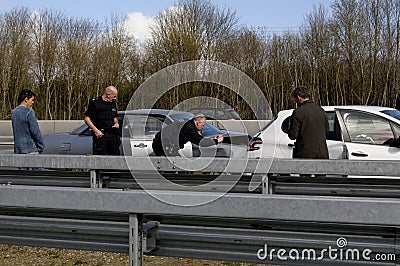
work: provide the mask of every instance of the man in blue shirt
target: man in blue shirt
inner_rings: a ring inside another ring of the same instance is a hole
[[[34,103],[35,95],[31,90],[22,90],[18,97],[18,101],[19,105],[11,111],[13,133],[14,141],[14,153],[19,154],[37,154],[42,152],[44,148],[44,144],[43,140],[34,111],[32,107]]]

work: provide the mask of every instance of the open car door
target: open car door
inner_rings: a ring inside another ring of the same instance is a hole
[[[343,138],[347,151],[346,157],[351,160],[400,160],[400,149],[398,145],[398,142],[400,134],[400,125],[392,121],[369,112],[349,109],[335,109],[336,114],[340,124]]]

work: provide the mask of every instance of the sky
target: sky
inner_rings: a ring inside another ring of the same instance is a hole
[[[0,14],[10,10],[14,7],[25,7],[32,11],[39,10],[45,8],[63,12],[66,16],[81,18],[92,18],[101,22],[115,14],[127,16],[130,27],[135,36],[140,39],[148,37],[149,33],[148,27],[153,23],[153,18],[163,10],[170,8],[178,1],[175,0],[0,0]],[[304,21],[305,15],[312,12],[314,6],[321,4],[326,7],[329,12],[330,5],[335,0],[210,0],[216,5],[221,8],[228,8],[235,11],[240,23],[249,27],[253,27],[281,28],[295,28],[301,26]]]

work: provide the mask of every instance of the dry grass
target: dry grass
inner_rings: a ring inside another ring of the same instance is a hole
[[[129,265],[129,259],[127,254],[73,250],[49,248],[42,248],[22,246],[0,245],[0,266],[73,266],[77,265],[94,266],[104,266],[108,265],[117,266],[125,266]],[[239,263],[215,261],[199,260],[183,258],[172,258],[149,256],[145,256],[144,263],[145,266],[172,266],[170,265],[179,266],[249,266],[254,264]]]

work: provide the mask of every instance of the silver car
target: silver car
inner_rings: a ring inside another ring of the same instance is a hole
[[[154,155],[152,149],[152,141],[156,133],[163,127],[176,121],[190,120],[195,115],[188,112],[184,112],[161,109],[140,109],[141,110],[118,111],[118,119],[121,126],[119,132],[122,141],[121,150],[121,154],[137,156],[150,156]],[[242,158],[247,156],[247,146],[248,142],[251,137],[246,133],[230,131],[218,128],[208,123],[207,123],[201,132],[204,137],[211,137],[221,133],[224,137],[224,142],[212,147],[201,148],[188,142],[180,152],[181,156],[191,157],[206,156],[229,157]],[[44,154],[52,154],[87,155],[92,154],[92,130],[85,124],[71,132],[47,135],[44,136],[45,147]]]

